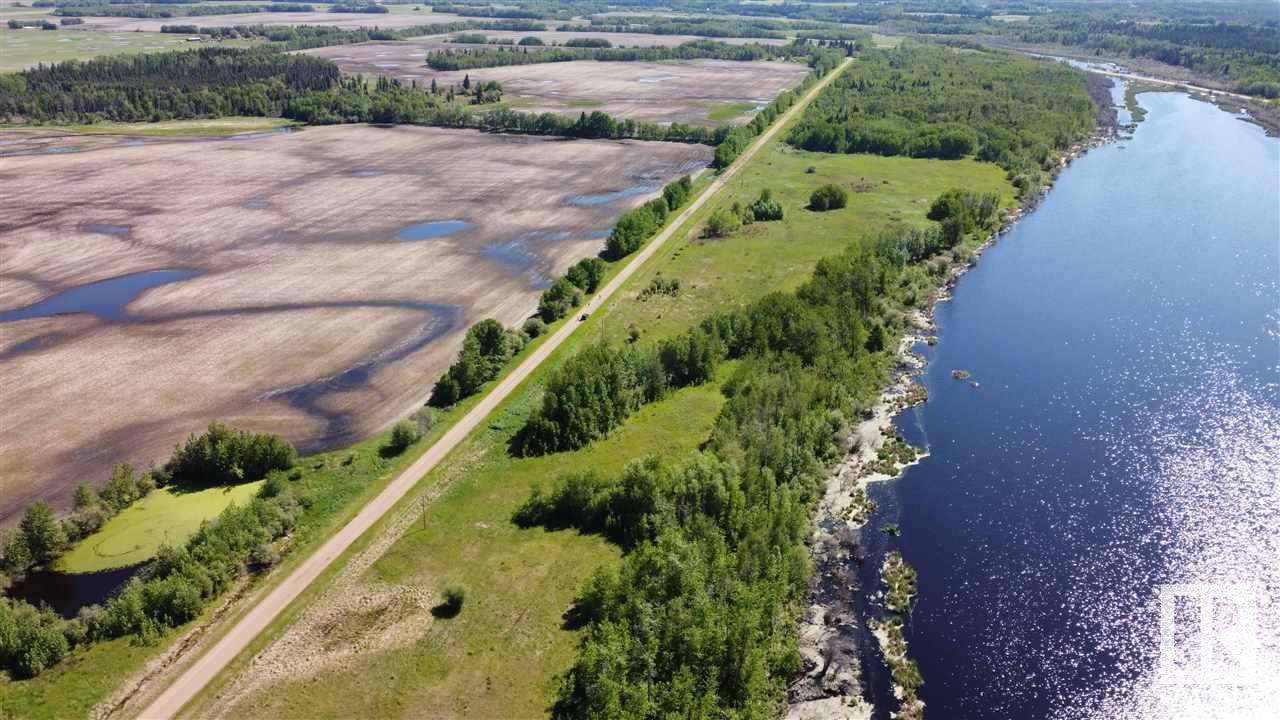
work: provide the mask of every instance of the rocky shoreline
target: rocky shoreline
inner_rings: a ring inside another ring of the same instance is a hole
[[[800,648],[805,668],[788,688],[785,720],[870,720],[874,708],[864,694],[856,639],[863,624],[878,641],[893,670],[910,664],[899,618],[861,618],[853,609],[853,595],[859,591],[855,565],[864,560],[858,537],[875,506],[865,495],[869,484],[896,478],[908,467],[928,456],[927,451],[917,453],[911,462],[891,461],[892,473],[887,472],[880,449],[899,438],[891,420],[905,409],[927,401],[927,392],[915,379],[923,374],[927,361],[913,349],[919,342],[936,343],[934,305],[951,299],[951,290],[962,275],[977,262],[978,257],[1034,208],[1053,186],[1060,172],[1093,148],[1113,141],[1119,136],[1112,109],[1109,122],[1100,121],[1097,135],[1066,152],[1037,197],[1003,216],[1000,228],[975,249],[971,261],[954,263],[927,310],[915,310],[910,317],[910,327],[897,344],[896,363],[889,382],[862,421],[851,432],[846,456],[829,476],[816,512],[811,547],[814,565],[809,605],[799,622]],[[922,717],[924,703],[917,701],[900,717]],[[895,680],[894,693],[900,700],[907,689]]]

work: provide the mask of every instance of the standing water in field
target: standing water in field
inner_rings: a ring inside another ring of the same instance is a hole
[[[931,454],[897,481],[871,486],[879,508],[862,534],[869,559],[859,573],[866,594],[879,589],[877,573],[884,551],[897,548],[918,571],[920,594],[905,629],[910,655],[920,663],[927,714],[933,718],[1147,720],[1272,717],[1280,689],[1280,288],[1280,142],[1213,106],[1173,92],[1140,95],[1148,114],[1130,140],[1094,149],[1066,170],[1040,207],[992,248],[937,309],[939,344],[927,349],[929,401],[896,420],[910,443],[927,446]],[[1161,597],[1181,593],[1171,584],[1202,584],[1220,594],[1215,625],[1198,625],[1198,605],[1173,599],[1162,638]],[[880,718],[896,707],[877,655],[865,659]],[[1222,631],[1237,620],[1248,628],[1252,612],[1255,630],[1245,637]],[[1198,642],[1220,632],[1210,655],[1200,656]],[[951,378],[956,369],[968,370],[979,387]],[[889,521],[900,524],[901,538],[879,532]]]
[[[87,313],[96,315],[106,320],[124,320],[128,317],[127,306],[146,290],[197,276],[196,270],[166,269],[140,272],[78,286],[57,294],[47,299],[26,307],[0,312],[0,322],[10,321],[64,314]]]

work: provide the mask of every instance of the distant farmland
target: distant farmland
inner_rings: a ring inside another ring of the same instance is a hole
[[[0,198],[0,419],[0,490],[3,516],[38,495],[66,503],[77,481],[103,482],[112,461],[161,459],[182,438],[216,418],[251,428],[280,432],[306,449],[343,443],[382,427],[426,397],[434,378],[452,358],[469,323],[490,315],[512,325],[531,311],[541,287],[578,258],[596,253],[617,216],[672,178],[705,165],[711,153],[707,146],[516,137],[413,127],[340,126],[244,139],[166,141],[133,139],[84,152],[54,152],[6,157],[0,168],[0,183],[24,190]],[[12,132],[6,151],[26,141]]]
[[[441,88],[461,84],[468,75],[472,81],[497,81],[502,85],[505,100],[518,110],[576,115],[582,111],[601,110],[619,118],[662,123],[714,124],[708,116],[722,107],[747,104],[762,105],[800,82],[810,70],[804,64],[775,61],[686,60],[659,62],[605,62],[590,60],[535,64],[456,71],[436,71],[424,65],[427,53],[450,47],[440,36],[405,42],[369,43],[313,49],[306,53],[333,60],[345,74],[382,75],[426,86],[434,79]]]

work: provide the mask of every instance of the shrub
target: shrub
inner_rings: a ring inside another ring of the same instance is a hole
[[[742,224],[738,214],[729,209],[721,209],[710,215],[704,230],[705,237],[723,238],[737,231]]]
[[[45,501],[38,501],[27,507],[19,525],[19,532],[23,540],[31,565],[44,565],[59,557],[65,551],[68,541],[61,525],[55,518],[51,507]]]
[[[418,429],[416,424],[408,420],[400,420],[393,426],[388,445],[389,448],[396,452],[402,452],[419,439]]]
[[[468,331],[458,358],[433,389],[430,404],[437,407],[447,407],[473,394],[486,382],[496,377],[512,356],[524,346],[528,339],[518,332],[508,330],[495,320],[485,319],[472,326]]]
[[[203,604],[200,591],[184,576],[173,574],[163,578],[151,580],[142,585],[143,609],[145,614],[156,623],[163,626],[175,627],[194,619],[199,613]]]
[[[74,505],[75,509],[80,510],[98,505],[99,503],[99,498],[97,494],[87,483],[81,482],[76,489],[74,497]]]
[[[519,40],[518,44],[522,46],[541,46],[545,45],[544,41],[540,38],[536,36],[526,36]]]
[[[257,496],[266,499],[277,497],[288,489],[288,480],[286,475],[280,472],[274,472],[269,474],[263,484],[259,489]]]
[[[669,210],[673,211],[683,206],[688,200],[692,192],[692,181],[690,177],[686,175],[666,185],[663,190],[663,198]]]
[[[753,220],[761,222],[783,220],[784,212],[781,204],[772,198],[771,190],[764,188],[757,199],[749,205],[748,209]]]
[[[0,597],[0,664],[16,679],[32,678],[58,662],[70,649],[71,645],[63,629],[64,622],[51,611],[38,609],[25,602]]]
[[[251,570],[255,572],[263,572],[268,570],[279,562],[280,556],[273,543],[265,541],[255,546],[251,552],[248,559],[248,565]]]
[[[613,46],[607,39],[601,38],[572,38],[564,42],[564,47],[589,48],[609,48]]]
[[[114,512],[118,512],[126,508],[138,498],[138,491],[134,476],[134,467],[128,463],[116,463],[112,468],[110,479],[101,492],[102,501]]]
[[[565,278],[574,285],[587,293],[594,293],[597,288],[607,266],[604,261],[598,258],[587,258],[578,262],[567,271]]]
[[[653,296],[658,295],[677,296],[680,289],[680,282],[678,278],[665,279],[660,272],[658,273],[644,289],[638,294],[638,299],[643,301]]]
[[[843,208],[847,205],[848,193],[844,188],[833,184],[826,184],[816,190],[811,194],[809,208],[815,211],[825,211]]]
[[[566,277],[558,280],[544,292],[539,301],[538,315],[544,322],[549,323],[565,316],[572,308],[577,306],[582,301],[582,291]]]
[[[424,407],[415,412],[412,419],[416,425],[419,438],[425,436],[435,424],[435,413],[430,407]]]
[[[536,338],[546,333],[549,328],[546,322],[539,318],[528,318],[522,326],[523,332],[530,338]]]
[[[451,618],[457,616],[460,612],[465,602],[467,594],[466,590],[461,586],[453,585],[445,588],[443,595],[443,601],[438,605],[432,609],[432,613],[435,617],[442,618]]]

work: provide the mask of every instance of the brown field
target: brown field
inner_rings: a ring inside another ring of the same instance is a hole
[[[486,316],[514,325],[530,312],[543,285],[577,259],[595,253],[619,213],[652,195],[643,191],[708,162],[709,147],[660,143],[561,140],[412,127],[340,126],[244,139],[166,141],[137,139],[91,151],[7,157],[0,169],[0,314],[80,286],[143,271],[184,268],[196,276],[145,290],[114,321],[83,313],[0,321],[0,519],[38,496],[66,505],[77,481],[102,483],[112,462],[162,460],[176,442],[214,419],[281,434],[309,450],[344,443],[385,426],[420,403],[458,348],[465,327]],[[398,241],[395,235],[417,223],[454,218],[475,226],[434,240]],[[626,190],[637,192],[612,201],[591,196]]]
[[[242,25],[308,25],[340,27],[345,29],[378,27],[390,29],[404,28],[419,25],[453,23],[476,19],[445,13],[414,12],[404,13],[395,12],[382,14],[310,12],[306,13],[254,13],[164,18],[86,17],[84,25],[74,26],[78,29],[118,32],[135,31],[159,31],[163,25],[195,25],[201,27],[218,27]]]
[[[710,124],[706,115],[720,106],[751,103],[764,104],[802,80],[809,71],[805,65],[777,61],[747,62],[716,60],[691,60],[660,62],[614,62],[578,61],[439,72],[425,66],[425,54],[446,45],[437,37],[417,41],[370,43],[319,48],[304,52],[335,61],[345,74],[386,75],[426,87],[434,78],[441,88],[460,84],[468,74],[472,81],[499,81],[504,91],[504,98],[513,108],[528,112],[551,112],[574,115],[583,111],[600,110],[620,118],[665,123]]]

